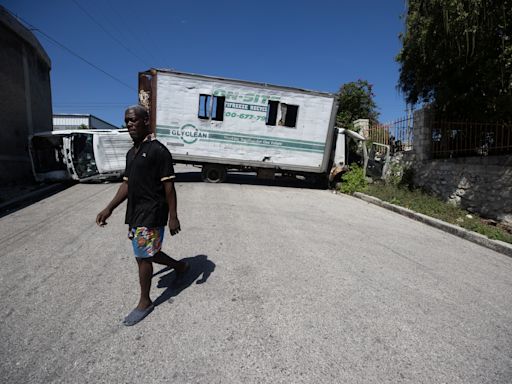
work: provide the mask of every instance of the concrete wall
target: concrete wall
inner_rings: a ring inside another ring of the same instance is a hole
[[[368,138],[369,136],[369,119],[358,119],[353,122],[354,128],[356,132],[360,133],[363,137]]]
[[[0,144],[0,180],[2,184],[33,179],[32,175],[28,150],[28,135],[39,132],[52,130],[52,114],[50,80],[49,73],[51,64],[48,57],[33,34],[24,27],[0,6]]]

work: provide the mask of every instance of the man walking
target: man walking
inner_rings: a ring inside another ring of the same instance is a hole
[[[122,183],[113,199],[96,217],[96,222],[100,227],[107,224],[106,220],[110,217],[115,208],[128,198],[125,223],[129,225],[129,235],[138,265],[140,288],[140,297],[138,305],[126,317],[122,323],[128,326],[135,325],[150,313],[154,307],[149,295],[150,291],[153,272],[153,262],[175,269],[178,279],[190,268],[187,263],[173,259],[161,251],[164,234],[164,227],[168,225],[171,236],[178,234],[181,229],[177,214],[177,202],[174,181],[175,176],[173,166],[172,157],[168,149],[151,134],[149,124],[149,118],[147,110],[141,106],[137,105],[125,109],[125,122],[134,145],[128,152],[126,156],[126,167]]]

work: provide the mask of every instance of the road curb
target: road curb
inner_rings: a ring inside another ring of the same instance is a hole
[[[434,227],[457,236],[511,257],[512,257],[512,245],[498,240],[493,240],[481,234],[467,230],[458,226],[451,224],[445,222],[411,210],[406,208],[391,204],[374,197],[356,191],[353,196],[358,198],[366,202],[371,203],[392,211],[408,217]]]

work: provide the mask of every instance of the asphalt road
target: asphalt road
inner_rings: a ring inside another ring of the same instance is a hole
[[[183,286],[173,284],[174,272],[164,271],[154,277],[152,296],[158,305],[152,314],[135,327],[125,327],[120,322],[138,301],[138,279],[124,223],[124,205],[118,208],[105,228],[94,225],[95,214],[113,197],[117,184],[77,185],[0,219],[1,258],[0,281],[0,376],[3,383],[454,383],[512,383],[512,259],[467,241],[351,197],[335,195],[328,191],[285,185],[265,185],[250,178],[231,178],[231,183],[216,185],[198,182],[197,174],[181,175],[177,185],[182,233],[165,239],[164,250],[176,258],[187,258],[194,268]]]

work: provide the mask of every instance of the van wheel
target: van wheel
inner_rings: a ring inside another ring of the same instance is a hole
[[[208,165],[204,165],[202,169],[202,180],[206,182],[213,183],[220,183],[225,181],[227,176],[227,172],[225,167],[221,165],[215,164],[210,164]]]

